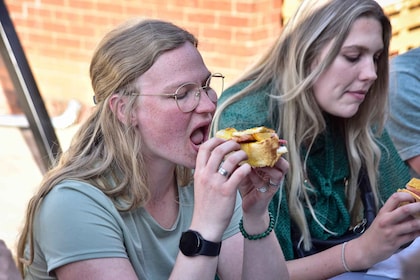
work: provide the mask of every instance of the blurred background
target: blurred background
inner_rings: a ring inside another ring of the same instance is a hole
[[[199,40],[199,48],[210,71],[225,73],[227,87],[271,45],[301,1],[294,0],[140,0],[1,0],[5,6],[25,55],[39,93],[39,103],[43,104],[52,122],[53,130],[61,148],[65,150],[78,126],[86,117],[93,105],[92,100],[93,93],[89,82],[89,65],[92,54],[97,44],[106,32],[128,18],[136,17],[165,19],[183,27],[195,34]],[[46,168],[43,154],[39,150],[33,132],[28,124],[19,94],[16,89],[4,60],[0,56],[0,236],[14,252],[17,237],[28,201],[39,183]],[[378,0],[390,18],[393,28],[393,35],[390,52],[392,56],[420,46],[420,0]]]

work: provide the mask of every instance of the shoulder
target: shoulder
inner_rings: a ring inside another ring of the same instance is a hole
[[[390,68],[391,72],[411,72],[420,69],[420,47],[419,47],[396,56],[391,59],[390,63],[391,67]]]
[[[220,113],[220,120],[218,125],[220,129],[228,127],[234,127],[237,129],[245,129],[256,126],[260,126],[264,125],[268,127],[269,97],[268,91],[265,88],[252,91],[238,97],[237,94],[247,87],[252,81],[244,81],[246,82],[241,82],[227,89],[222,94],[219,100],[219,106],[225,104],[225,102],[229,102],[225,108]]]
[[[128,258],[125,246],[125,240],[128,233],[125,224],[118,211],[109,198],[101,191],[88,183],[72,180],[65,180],[54,187],[46,196],[41,204],[34,221],[34,235],[35,243],[36,261],[32,267],[36,267],[40,263],[45,263],[49,271],[72,262],[96,258],[111,257]]]
[[[240,82],[233,85],[224,90],[219,99],[219,103],[222,103],[229,98],[233,96],[244,89],[247,86],[252,82],[250,81],[242,81],[244,82]]]
[[[63,205],[67,204],[72,205],[76,204],[82,201],[91,201],[102,205],[106,207],[113,207],[112,201],[100,190],[94,186],[88,183],[80,181],[72,180],[64,180],[55,186],[46,196],[43,202],[43,204]]]
[[[108,197],[99,189],[87,183],[73,180],[65,180],[54,187],[45,197],[41,203],[39,210],[38,217],[40,224],[46,223],[51,225],[52,223],[72,225],[79,224],[89,224],[95,220],[108,220],[108,222],[119,223],[120,215],[112,200]]]
[[[94,235],[99,232],[106,233],[113,232],[113,234],[120,236],[122,227],[124,223],[121,217],[120,213],[114,205],[112,200],[105,195],[102,191],[87,183],[73,180],[65,180],[54,187],[46,196],[40,205],[39,210],[35,219],[34,230],[40,239],[45,240],[62,240],[64,238],[70,239],[69,234],[83,235],[87,238],[89,236],[94,239]],[[46,225],[54,225],[54,227],[44,226]]]
[[[227,100],[233,97],[243,90],[252,83],[252,79],[247,81],[243,81],[236,84],[226,89],[221,95],[219,99],[219,104],[222,104]],[[256,101],[257,101],[261,104],[261,98],[262,96],[266,96],[268,101],[268,96],[266,88],[262,88],[260,89],[254,90],[241,97],[241,98],[235,101],[236,104],[241,103],[250,103]]]

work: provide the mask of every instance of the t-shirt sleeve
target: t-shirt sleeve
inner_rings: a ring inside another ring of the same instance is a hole
[[[122,219],[110,200],[98,189],[84,183],[72,181],[65,181],[53,189],[44,199],[40,207],[36,222],[34,227],[35,235],[35,240],[46,260],[48,273],[59,267],[72,262],[89,259],[109,257],[116,257],[127,258],[125,247],[123,243]]]
[[[394,142],[399,154],[404,161],[420,154],[420,93],[419,89],[420,85],[420,75],[419,77],[420,65],[417,61],[420,57],[420,50],[417,50],[417,57],[413,56],[407,56],[395,57],[391,66],[390,81],[390,117],[387,126],[392,139]]]

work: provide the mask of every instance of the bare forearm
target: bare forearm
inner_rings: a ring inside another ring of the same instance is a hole
[[[244,256],[243,279],[289,279],[289,275],[284,257],[280,245],[273,231],[270,235],[262,239],[256,240],[245,240],[244,249]]]
[[[274,222],[272,215],[270,214],[258,219],[249,218],[248,220],[244,215],[244,223],[241,230],[245,236],[244,243],[244,261],[242,279],[289,279],[289,275],[287,269],[285,260],[279,243],[273,230]]]
[[[326,252],[316,254],[316,256],[311,256],[287,262],[287,266],[290,274],[290,279],[297,280],[308,280],[327,279],[345,272],[344,268],[341,263],[341,258],[339,250],[333,249],[329,250],[328,255]]]
[[[169,279],[173,280],[178,279],[205,279],[214,280],[216,272],[218,257],[199,256],[191,257],[187,257],[179,253],[177,258],[176,263]]]
[[[324,251],[311,256],[290,261],[287,262],[287,266],[290,274],[290,279],[297,280],[301,279],[310,280],[327,279],[346,272],[345,265],[352,271],[361,270],[370,266],[363,262],[363,258],[357,254],[360,253],[354,248],[350,242],[348,242],[343,253],[343,245],[341,244]]]

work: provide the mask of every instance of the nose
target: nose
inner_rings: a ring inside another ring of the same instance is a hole
[[[216,110],[217,102],[213,102],[208,95],[206,91],[202,88],[200,88],[200,98],[198,102],[198,104],[195,110],[195,111],[199,113],[202,112],[213,112]]]
[[[372,58],[373,59],[367,59],[365,63],[361,66],[360,76],[359,76],[361,80],[368,80],[373,81],[377,79],[377,65],[376,61]]]

